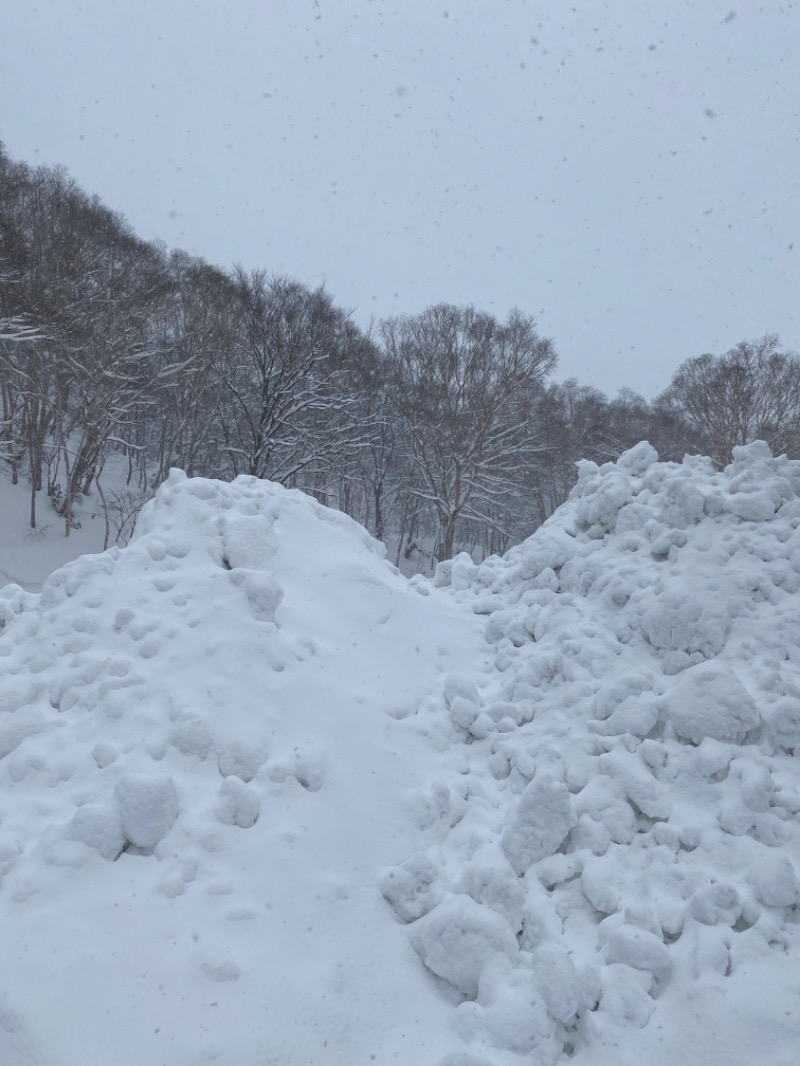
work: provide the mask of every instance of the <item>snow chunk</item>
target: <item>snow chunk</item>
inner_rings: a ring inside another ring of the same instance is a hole
[[[800,700],[793,698],[783,698],[777,702],[770,712],[766,722],[768,734],[775,748],[794,754],[800,747]]]
[[[604,736],[616,736],[626,733],[639,737],[645,737],[657,724],[659,717],[659,710],[654,704],[639,697],[629,697],[620,704],[605,721],[590,724],[591,731]]]
[[[655,1007],[655,1003],[644,988],[641,979],[636,970],[626,965],[615,964],[605,968],[602,974],[603,991],[599,1010],[608,1015],[611,1020],[620,1027],[629,1027],[642,1028],[646,1026]]]
[[[554,1039],[555,1027],[546,1010],[530,973],[526,971],[512,970],[506,973],[499,965],[487,967],[481,980],[478,1001],[462,1003],[457,1010],[455,1021],[456,1029],[465,1040],[485,1043],[492,1047],[525,1056],[525,1060],[546,1063],[554,1063],[559,1050]]]
[[[569,1023],[578,1011],[579,1004],[578,979],[573,962],[565,950],[557,944],[549,943],[541,946],[533,953],[532,964],[542,997],[549,1013],[552,1017],[565,1024]]]
[[[592,480],[584,487],[579,483],[573,491],[581,495],[576,514],[576,520],[581,528],[586,529],[591,537],[601,538],[614,529],[619,511],[633,499],[629,478],[623,472],[613,471],[604,476]]]
[[[436,567],[433,580],[434,586],[438,588],[451,587],[456,590],[465,590],[471,587],[475,579],[477,568],[469,554],[465,552],[461,552],[451,559],[440,562]]]
[[[238,743],[230,741],[226,747],[219,751],[217,759],[219,772],[224,777],[236,776],[244,782],[248,782],[252,780],[266,760],[267,756],[266,752],[261,745],[257,744]]]
[[[772,450],[766,441],[759,439],[743,445],[737,445],[732,448],[732,464],[726,469],[733,470],[751,463],[756,467],[760,462],[772,460]]]
[[[505,587],[509,578],[514,579],[532,580],[546,571],[557,572],[574,553],[576,549],[575,542],[559,524],[545,524],[519,547],[519,564],[506,575],[501,572],[494,584],[494,588]]]
[[[94,848],[106,859],[113,861],[121,854],[126,842],[126,836],[123,831],[118,813],[111,805],[87,804],[77,810],[70,823],[70,837]]]
[[[499,953],[513,962],[518,952],[517,941],[508,923],[496,913],[465,895],[456,895],[440,904],[412,926],[410,934],[412,945],[427,968],[470,998],[477,997],[481,974],[488,960]]]
[[[642,441],[621,454],[617,460],[617,466],[632,476],[642,476],[658,459],[658,452],[648,441]]]
[[[480,711],[478,690],[475,685],[457,676],[450,676],[445,679],[444,692],[451,720],[456,727],[467,730],[472,726]]]
[[[705,500],[703,495],[695,484],[684,478],[676,478],[666,484],[660,511],[660,517],[663,522],[677,530],[684,530],[702,519],[705,509]]]
[[[761,721],[754,699],[731,671],[716,663],[705,663],[693,667],[686,671],[667,695],[665,703],[668,717],[678,737],[698,745],[707,737],[724,742],[741,744],[752,730],[756,729]]]
[[[633,840],[636,830],[636,815],[620,782],[604,774],[591,778],[575,799],[575,810],[581,820],[589,820],[604,828],[610,841],[622,844],[628,844]]]
[[[775,512],[775,505],[769,493],[765,491],[755,491],[757,492],[738,493],[727,497],[725,503],[726,509],[738,517],[746,521],[757,522],[763,522],[772,518]]]
[[[661,939],[651,932],[638,926],[630,925],[620,925],[610,933],[606,947],[606,957],[609,963],[622,963],[655,974],[660,974],[669,969],[671,962],[669,951]]]
[[[244,589],[249,603],[255,617],[261,621],[274,622],[275,614],[283,598],[283,590],[276,580],[270,575],[261,571],[241,569],[232,569],[229,574],[232,585]]]
[[[780,854],[764,854],[750,873],[749,880],[757,896],[767,907],[790,907],[800,902],[800,881],[789,858]]]
[[[649,768],[637,754],[633,754],[621,748],[599,756],[598,761],[602,772],[617,780],[630,802],[648,818],[667,819],[671,812],[671,800],[668,790],[654,777]]]
[[[121,826],[126,839],[136,847],[151,848],[166,836],[177,818],[178,810],[178,797],[173,781],[163,774],[127,774],[118,781],[114,791],[114,797]]]
[[[700,922],[707,925],[714,925],[720,923],[732,926],[742,913],[742,907],[738,892],[733,885],[723,882],[716,882],[702,888],[692,897],[689,908],[691,917]]]
[[[92,755],[95,762],[99,769],[103,769],[110,765],[115,761],[118,756],[118,751],[114,745],[105,741],[97,741],[93,748]]]
[[[584,894],[593,907],[601,914],[609,915],[615,913],[619,910],[621,897],[621,870],[618,863],[604,858],[591,857],[585,864],[581,876],[581,887]]]
[[[266,570],[270,566],[277,549],[276,538],[271,521],[261,515],[230,515],[225,518],[222,534],[224,557],[232,570],[240,568],[248,570]]]
[[[775,784],[768,769],[764,766],[756,765],[747,760],[741,768],[741,776],[742,798],[746,806],[752,811],[758,813],[767,812],[772,802],[775,790]]]
[[[599,719],[608,719],[619,706],[631,697],[636,697],[651,690],[653,685],[653,678],[644,674],[636,673],[622,676],[615,679],[602,688],[596,695],[594,701],[594,712]]]
[[[428,912],[441,901],[442,891],[437,882],[438,871],[431,861],[424,855],[416,855],[386,872],[379,883],[383,897],[394,907],[395,912],[403,922],[415,921]]]
[[[569,791],[564,783],[549,776],[536,777],[528,784],[519,801],[517,808],[502,834],[501,841],[503,849],[512,866],[518,874],[522,875],[536,862],[553,853],[561,845],[577,822]]]
[[[260,807],[259,799],[255,792],[237,776],[231,776],[224,778],[219,789],[219,799],[217,805],[217,816],[222,823],[243,828],[250,828],[254,825],[258,818]]]
[[[686,591],[679,592],[670,590],[652,599],[642,613],[640,620],[640,628],[648,644],[658,652],[672,651],[681,652],[688,656],[696,653],[705,658],[712,658],[721,652],[728,638],[731,627],[731,604],[721,604],[711,591],[703,595]]]
[[[525,893],[509,862],[496,845],[490,845],[477,853],[464,869],[459,884],[460,891],[468,895],[477,902],[489,907],[503,917],[516,932],[521,928],[523,906],[525,902]]]

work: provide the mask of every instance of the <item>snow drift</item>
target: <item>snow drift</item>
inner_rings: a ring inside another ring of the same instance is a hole
[[[400,1063],[409,1066],[509,1066],[514,1063],[793,1063],[798,1039],[800,736],[800,463],[772,457],[763,443],[741,448],[723,473],[701,458],[666,465],[643,443],[610,465],[583,464],[571,500],[524,544],[477,567],[465,555],[439,567],[433,583],[400,579],[360,526],[301,495],[244,477],[228,485],[174,474],[148,507],[129,548],[83,558],[52,575],[38,597],[11,585],[0,591],[0,911],[4,929],[0,997],[0,1059],[4,1064],[165,1063]]]

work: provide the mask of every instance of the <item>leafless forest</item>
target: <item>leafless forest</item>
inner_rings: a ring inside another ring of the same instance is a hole
[[[365,331],[322,290],[267,271],[226,270],[137,237],[122,217],[77,186],[64,170],[13,163],[0,147],[0,476],[30,484],[30,524],[35,527],[45,494],[70,531],[76,499],[96,487],[118,533],[129,532],[137,510],[174,466],[190,475],[229,479],[242,474],[275,480],[348,513],[401,553],[425,566],[466,549],[477,556],[504,550],[542,524],[572,489],[578,459],[604,463],[642,439],[650,439],[664,460],[699,452],[725,466],[735,444],[765,438],[776,453],[800,454],[800,359],[771,335],[737,343],[722,355],[675,353],[676,372],[664,367],[665,390],[651,400],[624,389],[613,399],[574,380],[556,381],[558,339],[540,337],[534,319],[519,309],[500,320],[473,307],[434,303],[423,312],[375,322]],[[128,485],[104,492],[103,468],[112,454],[125,459]]]

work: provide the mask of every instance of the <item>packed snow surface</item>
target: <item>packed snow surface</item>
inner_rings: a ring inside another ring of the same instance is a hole
[[[800,463],[773,457],[761,442],[740,449],[722,473],[700,458],[667,465],[644,442],[603,468],[585,462],[570,501],[523,545],[477,566],[465,555],[440,566],[433,582],[401,579],[361,527],[300,494],[246,477],[226,484],[174,474],[143,513],[132,544],[65,565],[35,595],[11,584],[0,590],[0,1062],[5,1066],[265,1066],[387,1064],[403,1066],[624,1066],[796,1064],[800,1029]]]

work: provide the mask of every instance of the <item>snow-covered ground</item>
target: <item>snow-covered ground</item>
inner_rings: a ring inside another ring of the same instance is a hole
[[[518,1064],[794,1066],[800,1041],[800,547],[800,463],[772,458],[763,444],[750,445],[720,474],[702,459],[662,465],[644,443],[601,469],[585,463],[572,499],[525,544],[476,566],[464,556],[439,568],[435,581],[401,578],[361,527],[303,495],[245,477],[227,485],[173,474],[144,512],[131,545],[74,561],[45,579],[40,595],[11,584],[0,590],[0,1059],[3,1066],[206,1066],[356,1066],[514,1066]]]
[[[0,477],[0,586],[7,583],[16,583],[30,590],[39,590],[43,581],[50,573],[83,554],[102,551],[105,534],[105,525],[99,499],[94,495],[77,504],[77,518],[81,528],[72,529],[69,537],[64,537],[64,521],[53,509],[45,492],[37,493],[36,510],[37,526],[35,530],[30,527],[30,488],[25,482],[14,485],[6,477]]]

